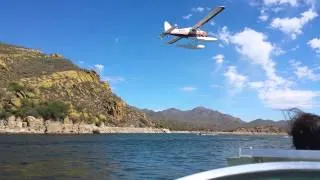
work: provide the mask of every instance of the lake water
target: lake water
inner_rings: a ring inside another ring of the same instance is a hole
[[[0,136],[0,179],[117,179],[173,179],[198,172],[227,166],[225,157],[231,157],[236,155],[240,146],[245,147],[252,146],[262,148],[277,148],[288,149],[292,148],[291,139],[280,136],[229,136],[225,135],[209,136],[199,136],[191,134],[113,134],[111,135],[92,135],[70,136],[18,136],[14,135],[6,136]]]

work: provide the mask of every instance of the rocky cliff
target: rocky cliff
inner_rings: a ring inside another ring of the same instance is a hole
[[[112,92],[107,82],[103,82],[95,71],[88,70],[79,68],[69,60],[58,54],[45,54],[38,50],[21,47],[0,43],[0,119],[7,119],[13,115],[18,119],[21,119],[22,123],[27,121],[27,117],[32,116],[46,120],[50,120],[68,123],[80,123],[111,126],[136,127],[146,127],[153,126],[153,123],[146,117],[144,113],[128,105]]]

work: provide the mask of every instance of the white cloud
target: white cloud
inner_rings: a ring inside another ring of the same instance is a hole
[[[266,73],[267,77],[276,83],[280,83],[278,84],[284,83],[284,79],[276,75],[275,68],[275,64],[271,58],[271,54],[274,50],[275,48],[270,42],[266,41],[267,37],[262,33],[261,33],[249,28],[245,28],[243,31],[236,34],[232,37],[232,43],[236,45],[236,48],[239,53],[247,57],[249,61],[253,64],[255,64],[259,65],[263,68]]]
[[[320,93],[312,91],[306,90],[297,90],[292,88],[293,83],[290,81],[276,74],[275,62],[271,58],[272,54],[276,54],[280,50],[276,46],[271,43],[267,41],[267,36],[262,33],[249,28],[245,28],[244,30],[240,32],[233,35],[229,34],[228,39],[231,43],[236,45],[236,49],[240,54],[244,56],[248,59],[250,63],[260,65],[265,72],[268,79],[261,81],[250,82],[247,77],[244,76],[239,80],[231,82],[239,82],[238,87],[243,87],[247,86],[253,89],[257,90],[259,98],[265,106],[278,109],[283,109],[295,107],[304,108],[311,108],[316,106],[315,98],[320,97]],[[228,69],[229,73],[228,73],[230,77],[237,76],[232,74],[238,74],[234,66]],[[227,73],[223,74],[226,76]]]
[[[272,54],[279,55],[284,53],[284,51],[267,41],[267,37],[265,34],[261,33],[249,28],[246,28],[242,31],[233,35],[228,31],[227,27],[223,27],[221,31],[218,33],[218,37],[222,40],[227,44],[231,43],[235,45],[237,52],[246,57],[249,62],[253,64],[260,65],[266,73],[267,78],[274,82],[276,84],[285,84],[286,82],[284,79],[276,75],[275,64],[271,57]]]
[[[269,18],[269,16],[266,11],[267,9],[266,8],[262,8],[260,11],[260,16],[258,17],[260,21],[263,21],[264,22],[268,20]]]
[[[194,15],[192,14],[198,13],[202,13],[206,10],[208,10],[209,12],[210,8],[207,8],[199,6],[200,7],[195,7],[191,9],[192,13],[190,13],[182,17],[183,19],[188,20]],[[213,22],[211,22],[209,23],[212,25],[215,25],[211,23]]]
[[[222,40],[225,44],[229,44],[230,43],[231,35],[227,27],[228,26],[224,26],[223,28],[219,30],[217,35],[219,40]]]
[[[311,6],[311,8],[315,9],[316,5],[316,1],[319,1],[317,0],[304,0],[304,1],[307,5]]]
[[[278,56],[282,55],[286,53],[286,51],[285,51],[281,48],[276,46],[275,45],[274,50],[272,54],[276,56]]]
[[[273,7],[275,8],[271,8],[271,12],[272,11],[275,13],[277,13],[285,9],[281,7]]]
[[[313,9],[309,9],[309,10],[302,13],[301,12],[301,17],[285,18],[277,18],[273,19],[271,23],[271,27],[275,29],[278,29],[283,32],[291,36],[292,39],[296,39],[297,35],[302,34],[302,28],[309,22],[318,16],[318,15]]]
[[[314,99],[320,96],[320,92],[316,92],[307,90],[294,90],[289,88],[287,89],[277,89],[261,90],[259,93],[259,98],[262,99],[264,104],[269,107],[276,109],[280,109],[299,108],[310,109],[315,107],[317,104]]]
[[[295,72],[294,72],[299,79],[306,78],[304,79],[309,79],[313,81],[315,81],[320,80],[320,74],[316,74],[313,70],[314,69],[310,69],[308,66],[302,65],[302,63],[298,61],[292,60],[291,59],[290,63],[293,67],[295,70]]]
[[[268,6],[275,5],[282,5],[287,4],[291,6],[297,6],[298,4],[298,0],[263,0],[264,4]]]
[[[201,6],[194,8],[192,8],[193,13],[194,12],[202,12],[206,9],[203,7],[199,7]]]
[[[234,35],[232,42],[237,45],[237,50],[239,53],[248,57],[251,63],[259,65],[263,68],[266,74],[267,78],[265,81],[251,82],[248,83],[248,86],[252,88],[257,90],[258,96],[266,106],[274,108],[287,108],[296,107],[305,108],[314,106],[314,98],[320,95],[319,93],[310,91],[299,90],[295,90],[291,88],[292,82],[276,74],[275,64],[271,58],[271,55],[274,54],[277,49],[274,45],[267,41],[267,37],[263,33],[257,32],[254,30],[246,28],[245,30],[241,32]]]
[[[268,20],[269,16],[267,15],[261,15],[260,14],[259,19],[264,22]]]
[[[265,87],[264,86],[264,82],[260,81],[255,81],[257,82],[249,82],[248,84],[250,88],[257,89]]]
[[[237,72],[237,68],[234,66],[229,66],[224,74],[225,77],[228,81],[231,86],[237,91],[241,91],[245,86],[245,84],[247,81],[248,80],[246,76],[242,75]]]
[[[94,64],[94,67],[99,74],[101,74],[104,68],[104,65],[100,64],[96,64],[95,66]]]
[[[308,42],[307,44],[318,53],[320,54],[320,38],[315,38],[309,41]]]
[[[195,87],[190,86],[186,86],[179,89],[182,91],[187,92],[193,92],[198,89]]]
[[[258,6],[259,4],[258,0],[249,0],[249,5],[255,7],[253,6]]]
[[[215,60],[217,64],[222,64],[224,61],[224,55],[220,54],[217,55],[211,58]]]
[[[79,64],[84,64],[86,62],[83,61],[79,61]]]
[[[318,105],[316,99],[316,98],[320,96],[320,92],[318,91],[302,90],[296,90],[289,87],[281,86],[270,86],[265,84],[269,81],[260,81],[256,82],[250,82],[248,83],[249,87],[250,87],[257,90],[259,99],[260,99],[265,106],[268,107],[276,109],[284,109],[297,108],[310,109],[315,107]]]
[[[109,82],[110,83],[117,83],[125,81],[125,78],[121,76],[104,76],[102,79]]]
[[[240,89],[244,87],[249,87],[257,91],[259,98],[265,106],[275,108],[290,108],[294,107],[305,108],[312,108],[316,106],[316,98],[320,96],[318,91],[303,90],[291,88],[294,83],[290,80],[280,76],[276,72],[275,62],[272,59],[272,55],[280,55],[287,52],[268,41],[266,35],[249,28],[246,28],[239,33],[233,34],[228,31],[227,27],[223,27],[217,34],[219,38],[227,44],[234,44],[237,52],[243,56],[252,64],[260,65],[266,75],[266,79],[261,81],[252,82],[248,80],[248,77],[240,75],[241,78],[236,78],[239,73],[237,72],[236,67],[232,66],[228,70],[223,76],[230,78],[229,83]],[[309,77],[314,78],[313,76],[308,75]],[[233,79],[240,79],[237,81]]]
[[[214,20],[213,22],[212,20],[209,24],[212,26],[216,25],[215,24]]]
[[[291,49],[291,51],[295,51],[300,48],[299,44],[297,45]]]
[[[271,8],[270,10],[276,13],[286,8],[286,6],[297,7],[298,7],[301,5],[307,5],[313,8],[315,8],[316,2],[318,0],[250,0],[249,3],[250,6],[256,6],[261,5],[265,8]]]
[[[250,82],[248,83],[249,87],[250,87],[257,90],[259,99],[260,99],[265,106],[268,107],[275,109],[287,109],[294,108],[311,109],[317,106],[318,106],[316,99],[316,98],[320,96],[320,92],[318,91],[302,90],[295,90],[289,87],[278,86],[278,87],[266,85],[267,81],[260,81],[256,82]]]
[[[192,17],[192,14],[191,13],[187,14],[189,15],[183,16],[183,19],[188,20]]]

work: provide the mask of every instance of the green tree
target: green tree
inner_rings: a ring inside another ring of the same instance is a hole
[[[26,88],[24,86],[19,84],[20,83],[13,82],[11,83],[9,83],[8,88],[9,91],[16,92],[22,91]]]
[[[51,102],[42,104],[38,107],[38,111],[41,116],[45,119],[51,119],[61,121],[66,117],[68,113],[69,107],[68,105],[62,102],[57,101],[55,102]]]

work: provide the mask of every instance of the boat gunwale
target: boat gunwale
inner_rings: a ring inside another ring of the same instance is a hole
[[[207,180],[211,179],[231,177],[239,175],[252,174],[256,173],[277,172],[288,171],[311,172],[316,172],[314,171],[320,172],[320,162],[305,161],[293,162],[289,162],[275,162],[259,163],[240,165],[222,168],[206,171],[179,178],[176,180]]]

